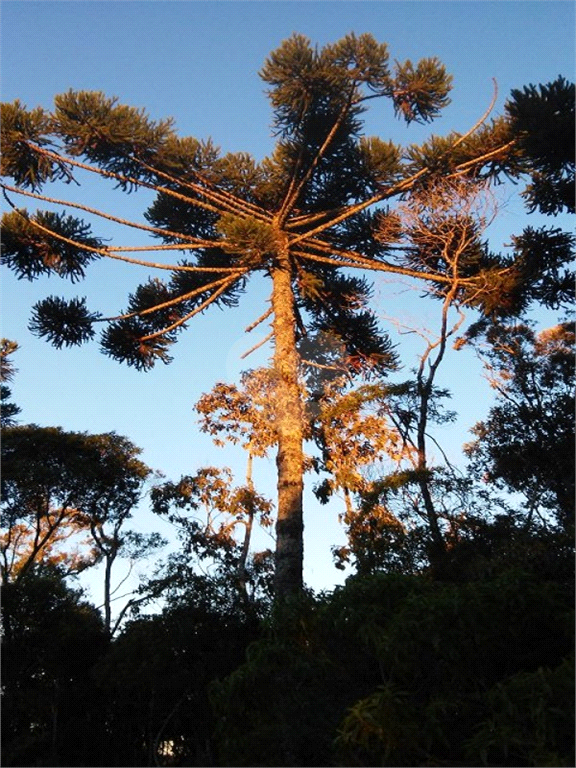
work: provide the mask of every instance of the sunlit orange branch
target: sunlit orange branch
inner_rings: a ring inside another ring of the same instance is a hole
[[[248,357],[252,353],[261,347],[271,339],[274,337],[274,331],[269,332],[264,338],[252,347],[241,355],[240,359],[244,359]]]
[[[94,322],[110,322],[128,319],[139,316],[143,316],[181,303],[191,298],[223,284],[227,284],[231,282],[231,277],[226,277],[197,288],[187,293],[153,306],[146,309],[111,317],[99,318],[95,319]]]
[[[342,206],[335,209],[327,210],[311,214],[304,214],[299,216],[295,216],[289,219],[286,224],[287,229],[295,228],[316,222],[330,216],[334,217],[334,216],[338,215],[347,209],[347,206]]]
[[[215,213],[221,214],[222,210],[215,206],[197,199],[187,196],[165,187],[111,171],[105,170],[89,164],[49,151],[31,143],[27,142],[33,150],[48,157],[73,166],[96,174],[102,177],[115,179],[121,182],[159,192],[183,201],[191,205],[205,209]]]
[[[271,307],[256,320],[247,327],[245,328],[245,332],[248,333],[250,332],[271,315],[273,311],[272,307]]]
[[[217,272],[222,273],[242,273],[246,270],[241,267],[199,267],[183,265],[169,265],[135,259],[112,252],[107,248],[101,248],[94,246],[89,246],[59,234],[24,215],[9,198],[4,191],[4,197],[15,212],[19,214],[26,222],[56,239],[66,243],[84,251],[96,253],[105,257],[145,267],[173,271],[206,272],[213,273]],[[190,245],[189,248],[201,248],[205,246],[196,246]]]
[[[142,224],[136,222],[112,215],[98,209],[74,202],[50,197],[46,195],[29,191],[0,182],[0,186],[11,192],[53,204],[67,207],[71,207],[126,226],[161,235],[175,237],[192,242],[203,242],[192,236]]]
[[[141,260],[119,255],[114,252],[107,251],[102,254],[109,258],[137,265],[158,269],[173,271],[201,272],[216,273],[244,273],[246,270],[240,267],[200,267],[176,264],[169,265]],[[189,246],[189,248],[201,248],[201,246]],[[94,250],[89,248],[86,250]]]
[[[291,237],[290,242],[290,246],[312,237],[344,221],[354,215],[380,202],[409,188],[422,176],[429,172],[429,168],[424,168],[411,176],[384,190],[362,202],[347,207],[341,214],[337,215],[329,221],[301,234]]]
[[[456,166],[456,172],[446,177],[451,178],[459,176],[466,170],[474,165],[485,161],[502,153],[516,144],[516,140],[513,140],[477,158],[467,161]]]
[[[392,265],[386,262],[377,262],[366,259],[362,261],[356,260],[347,262],[324,256],[315,255],[305,251],[291,251],[291,253],[299,257],[344,268],[358,269],[362,268],[370,270],[398,274],[419,279],[425,279],[437,282],[448,283],[452,283],[453,278],[438,274],[415,270],[398,266]],[[475,278],[462,278],[458,281],[462,284],[473,282]]]
[[[159,251],[178,251],[195,250],[201,248],[212,248],[218,245],[218,241],[202,240],[198,240],[196,244],[192,243],[178,244],[151,245],[147,246],[109,246],[108,250],[113,253],[136,252]]]
[[[161,330],[145,336],[140,337],[140,341],[147,341],[166,334],[185,323],[197,314],[204,310],[224,292],[228,286],[232,285],[238,278],[234,276],[234,278],[229,279],[213,294],[201,304],[185,316],[177,321]]]

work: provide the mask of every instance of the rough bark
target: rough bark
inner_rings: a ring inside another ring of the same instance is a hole
[[[278,442],[277,462],[278,480],[278,509],[276,531],[275,582],[275,601],[280,601],[302,590],[303,546],[303,414],[299,381],[299,369],[295,330],[295,306],[289,253],[285,239],[280,232],[278,238],[278,248],[271,276],[273,281],[272,309],[274,314],[273,325],[275,342],[274,361],[275,383],[275,419]]]

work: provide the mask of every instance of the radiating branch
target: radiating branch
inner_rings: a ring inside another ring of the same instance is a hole
[[[196,171],[194,173],[200,181],[210,187],[210,190],[198,184],[175,177],[148,164],[136,157],[129,155],[130,159],[138,162],[141,166],[159,176],[180,186],[190,189],[198,194],[202,195],[216,203],[227,207],[230,212],[259,219],[268,223],[273,217],[259,206],[244,200],[231,193],[221,189],[217,189],[215,184],[202,174]]]
[[[227,287],[233,284],[239,278],[237,277],[227,279],[225,283],[207,299],[185,316],[172,324],[156,332],[140,337],[140,341],[147,341],[164,335],[184,324],[194,316],[204,310],[212,303],[225,291]]]
[[[338,214],[328,221],[306,232],[290,237],[290,246],[312,237],[346,220],[352,216],[388,198],[405,191],[412,186],[420,178],[430,171],[427,167],[423,169],[403,180],[374,195],[363,202],[351,205],[345,208],[342,213]]]
[[[340,261],[337,259],[324,256],[315,255],[305,251],[290,251],[295,255],[307,259],[333,265],[338,267],[356,269],[363,269],[398,274],[419,279],[425,279],[445,283],[452,283],[453,278],[444,275],[415,270],[390,264],[386,262],[378,262],[356,256],[354,261]],[[475,281],[474,278],[461,278],[459,282],[464,284]]]
[[[3,189],[4,196],[8,203],[15,212],[21,216],[23,220],[52,237],[84,251],[96,253],[105,257],[129,263],[150,268],[173,271],[203,272],[214,273],[244,273],[247,269],[240,267],[199,267],[183,265],[170,265],[135,259],[115,253],[108,248],[100,248],[96,246],[90,246],[57,233],[23,214],[11,200]],[[206,246],[200,245],[191,245],[187,247],[200,249]],[[211,243],[212,247],[217,243]]]
[[[271,315],[273,311],[273,307],[271,307],[256,320],[247,327],[245,328],[245,332],[248,333],[255,329],[259,325]]]
[[[274,337],[274,330],[269,333],[260,341],[244,353],[241,355],[240,359],[244,359],[248,357],[252,353],[261,347],[271,339]]]
[[[303,176],[294,188],[290,189],[284,200],[278,215],[280,222],[283,223],[296,202],[302,190],[313,174],[317,166],[332,142],[338,130],[341,126],[350,109],[352,101],[352,97],[354,89],[353,88],[345,103],[342,107],[337,118],[324,141],[316,153],[308,168]]]
[[[197,288],[187,293],[153,306],[146,309],[111,317],[101,318],[97,318],[92,322],[110,322],[129,319],[133,317],[138,317],[153,313],[179,304],[218,286],[230,283],[232,278],[226,277]]]
[[[26,142],[33,150],[50,158],[96,174],[102,177],[115,179],[123,183],[152,190],[172,197],[183,201],[193,206],[199,207],[212,212],[220,214],[223,212],[221,208],[206,202],[182,194],[163,186],[144,181],[136,178],[100,168],[42,148],[29,142]]]
[[[95,208],[67,200],[63,200],[42,194],[29,191],[0,182],[1,186],[8,191],[57,205],[74,208],[123,225],[129,227],[138,229],[156,234],[165,235],[192,242],[202,242],[197,238],[184,234],[146,225],[118,217]]]

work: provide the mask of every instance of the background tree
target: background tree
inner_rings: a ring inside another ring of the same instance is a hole
[[[251,613],[259,612],[261,602],[270,599],[270,588],[267,577],[269,569],[269,551],[250,554],[251,539],[255,520],[267,529],[272,523],[271,516],[272,504],[264,497],[256,492],[251,482],[240,486],[233,486],[231,470],[204,467],[194,475],[184,476],[177,483],[167,482],[152,488],[153,510],[175,526],[182,550],[171,554],[167,564],[161,564],[151,584],[153,589],[164,588],[172,595],[187,593],[197,575],[203,573],[210,576],[214,585],[218,582],[234,607]],[[239,541],[235,536],[237,527],[244,531]]]
[[[473,430],[476,439],[466,449],[472,458],[472,468],[487,481],[524,495],[527,525],[535,514],[559,525],[569,534],[574,529],[574,496],[575,492],[574,469],[574,327],[572,323],[564,323],[538,333],[525,324],[513,326],[496,326],[489,335],[491,346],[487,353],[491,366],[491,383],[497,393],[497,400],[484,421],[477,423]]]
[[[76,573],[104,559],[104,605],[106,630],[111,631],[112,598],[111,569],[118,555],[144,557],[163,542],[157,534],[145,535],[127,531],[125,525],[141,497],[143,486],[152,471],[137,458],[140,450],[127,439],[112,433],[97,435],[64,431],[60,428],[23,425],[4,429],[2,443],[2,536],[0,540],[1,563],[3,581],[19,581],[41,563],[59,564],[67,573]],[[70,549],[76,538],[77,550]]]
[[[11,381],[16,371],[13,362],[10,357],[18,348],[18,344],[3,337],[0,341],[0,401],[1,405],[0,416],[0,427],[10,426],[15,423],[15,418],[22,410],[15,404],[8,401],[11,396],[11,391],[6,382]]]
[[[560,76],[553,82],[537,86],[532,85],[513,90],[505,106],[508,124],[517,148],[516,171],[520,179],[529,178],[530,182],[522,192],[529,213],[537,212],[549,216],[575,212],[575,150],[573,138],[576,127],[575,86]],[[555,311],[560,309],[574,311],[574,274],[573,265],[575,240],[573,232],[563,230],[557,226],[541,226],[536,228],[528,224],[521,234],[512,236],[512,254],[500,258],[509,267],[515,279],[507,287],[506,298],[469,328],[466,339],[477,339],[494,322],[505,323],[516,317],[523,317],[536,305]]]
[[[575,86],[560,75],[555,81],[537,86],[531,84],[521,89],[514,89],[506,105],[506,110],[512,129],[519,137],[519,146],[525,167],[531,178],[531,183],[523,193],[530,212],[537,210],[544,214],[553,215],[566,211],[575,213],[574,181],[575,163],[574,133],[575,123]]]
[[[29,571],[20,580],[2,584],[2,609],[3,648],[2,659],[3,700],[2,712],[3,762],[6,766],[40,765],[83,765],[87,760],[100,761],[106,742],[105,714],[102,699],[91,675],[95,663],[106,652],[107,638],[99,611],[85,599],[81,591],[70,587],[56,570],[48,566]]]
[[[406,122],[430,122],[448,102],[450,78],[436,58],[388,65],[388,48],[369,35],[350,35],[319,50],[296,33],[271,54],[259,74],[268,85],[278,139],[274,153],[259,164],[245,154],[219,156],[212,143],[177,137],[170,121],[153,122],[142,112],[97,93],[71,92],[56,97],[54,113],[26,109],[18,101],[4,107],[3,174],[15,182],[2,185],[13,211],[4,217],[3,253],[6,263],[18,276],[30,279],[52,273],[79,280],[92,259],[105,257],[172,273],[168,281],[152,278],[130,295],[126,312],[108,319],[88,309],[83,298],[67,302],[52,295],[35,306],[31,329],[61,347],[93,338],[97,322],[107,323],[100,343],[106,354],[142,369],[169,358],[169,349],[189,320],[212,304],[234,305],[252,273],[261,272],[270,278],[276,402],[278,497],[275,579],[278,600],[302,588],[303,413],[299,385],[297,338],[308,330],[329,332],[342,340],[352,369],[370,368],[384,373],[396,362],[388,338],[380,330],[368,306],[369,284],[339,271],[346,268],[392,273],[449,285],[455,280],[440,263],[436,268],[408,263],[377,236],[387,201],[408,193],[418,184],[436,176],[460,177],[495,173],[514,147],[506,121],[497,120],[482,128],[486,115],[465,135],[453,134],[405,151],[383,139],[363,137],[361,116],[371,99],[384,96]],[[41,191],[46,181],[72,182],[83,171],[112,179],[123,192],[141,188],[156,190],[158,196],[145,215],[148,224],[127,220],[85,205],[51,198]],[[106,246],[83,221],[65,213],[41,212],[29,214],[10,201],[13,192],[77,210],[162,238],[164,245],[141,247],[149,252],[196,251],[196,261],[183,260],[177,264],[145,261],[132,254],[140,247]],[[499,265],[482,262],[457,280],[473,293],[492,284]]]

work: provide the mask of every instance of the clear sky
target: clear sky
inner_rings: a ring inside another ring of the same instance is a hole
[[[2,99],[50,109],[54,95],[71,89],[100,90],[134,106],[145,108],[153,119],[173,116],[180,134],[212,139],[225,151],[246,151],[260,159],[272,150],[271,112],[257,73],[268,53],[293,32],[301,32],[320,45],[337,40],[348,32],[368,32],[389,45],[391,61],[439,56],[455,79],[451,104],[432,126],[408,128],[394,119],[389,105],[374,105],[366,120],[366,132],[402,143],[418,142],[433,132],[464,131],[472,126],[490,102],[495,77],[500,89],[495,114],[501,112],[510,89],[553,80],[559,75],[574,79],[574,2],[406,0],[298,2],[192,0],[92,2],[88,0],[51,1],[5,0],[1,3]],[[266,363],[271,351],[265,348],[244,362],[239,357],[266,333],[265,329],[246,336],[242,330],[265,309],[266,286],[253,284],[235,311],[212,310],[194,319],[174,349],[174,363],[141,374],[100,355],[97,343],[61,352],[31,336],[27,328],[31,304],[49,294],[88,296],[89,308],[113,315],[124,307],[127,293],[148,276],[138,269],[99,262],[89,271],[86,282],[72,287],[55,278],[29,283],[2,272],[2,334],[22,345],[14,361],[19,370],[12,388],[23,421],[89,432],[117,431],[142,448],[144,461],[173,480],[206,465],[231,465],[242,479],[244,457],[213,447],[209,438],[199,433],[192,404],[218,380],[232,381],[242,369]],[[454,392],[453,406],[461,414],[455,428],[440,435],[453,459],[469,436],[467,430],[486,413],[491,398],[477,361],[466,352],[452,353],[443,370],[444,381]],[[320,507],[307,498],[304,578],[315,588],[330,587],[343,577],[331,565],[330,546],[342,542],[337,506]],[[377,311],[420,326],[437,323],[437,306],[421,300],[401,285],[380,280],[376,285]],[[140,218],[149,201],[141,194],[125,198],[98,184],[76,193],[87,202],[125,216]],[[500,191],[507,204],[490,234],[495,249],[529,222],[513,190]],[[262,463],[255,476],[263,491],[274,494],[274,465]],[[124,245],[117,232],[99,224],[95,232]],[[144,530],[156,528],[156,521],[143,512],[136,523]],[[398,349],[408,370],[417,346]]]

